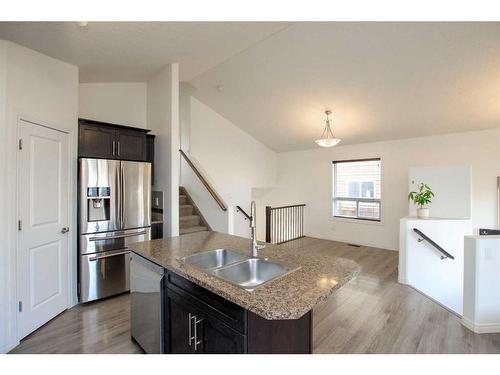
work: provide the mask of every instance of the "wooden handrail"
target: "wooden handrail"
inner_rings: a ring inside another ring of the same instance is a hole
[[[302,207],[307,205],[305,204],[295,204],[297,205],[292,205],[277,207],[270,207],[271,210],[283,209],[285,208],[298,207]]]
[[[199,171],[189,158],[184,152],[183,150],[179,150],[181,154],[196,175],[217,203],[219,206],[223,211],[227,211],[227,207],[220,196],[217,193]]]

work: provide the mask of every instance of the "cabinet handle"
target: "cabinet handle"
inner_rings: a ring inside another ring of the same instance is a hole
[[[112,145],[112,153],[114,157],[115,155],[115,142],[117,142],[113,140]]]
[[[194,317],[196,320],[196,317],[192,315],[191,314],[190,312],[188,315],[188,345],[191,346],[193,340],[197,340],[196,339],[195,335],[193,338],[192,333],[192,321]]]
[[[120,141],[117,141],[117,153],[119,157],[120,155]]]
[[[194,315],[194,350],[197,351],[197,346],[201,344],[203,340],[202,339],[198,340],[197,333],[197,324],[203,321],[203,319],[197,319],[196,315],[195,317]]]

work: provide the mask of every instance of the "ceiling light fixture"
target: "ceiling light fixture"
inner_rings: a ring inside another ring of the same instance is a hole
[[[332,147],[338,144],[341,140],[342,139],[336,138],[335,138],[330,124],[331,120],[330,120],[329,116],[332,112],[330,110],[326,110],[325,112],[326,116],[326,121],[325,128],[322,134],[320,139],[314,141],[321,147]]]

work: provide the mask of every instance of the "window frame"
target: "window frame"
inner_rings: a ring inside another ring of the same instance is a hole
[[[331,214],[333,219],[338,219],[355,222],[362,222],[378,224],[382,223],[382,175],[383,177],[382,168],[382,157],[374,157],[372,158],[356,159],[336,160],[332,161],[332,165],[331,170],[332,176],[331,180],[332,184],[331,195]],[[340,197],[336,197],[336,186],[337,172],[336,168],[337,164],[344,163],[364,162],[368,161],[380,161],[380,199],[372,198],[358,198]],[[351,201],[356,202],[356,213],[358,216],[359,208],[359,203],[371,203],[375,202],[379,204],[379,212],[380,214],[378,219],[367,218],[356,216],[357,217],[336,215],[335,210],[335,205],[336,201]]]

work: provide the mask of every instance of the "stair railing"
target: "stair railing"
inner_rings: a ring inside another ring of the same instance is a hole
[[[304,237],[304,210],[305,204],[300,204],[296,205],[292,205],[279,207],[274,207],[266,206],[266,242],[275,244],[279,244]]]
[[[223,211],[227,211],[227,207],[223,200],[222,199],[217,193],[215,190],[201,173],[192,162],[190,159],[183,150],[179,150],[181,155],[182,156],[198,178],[219,206]]]

